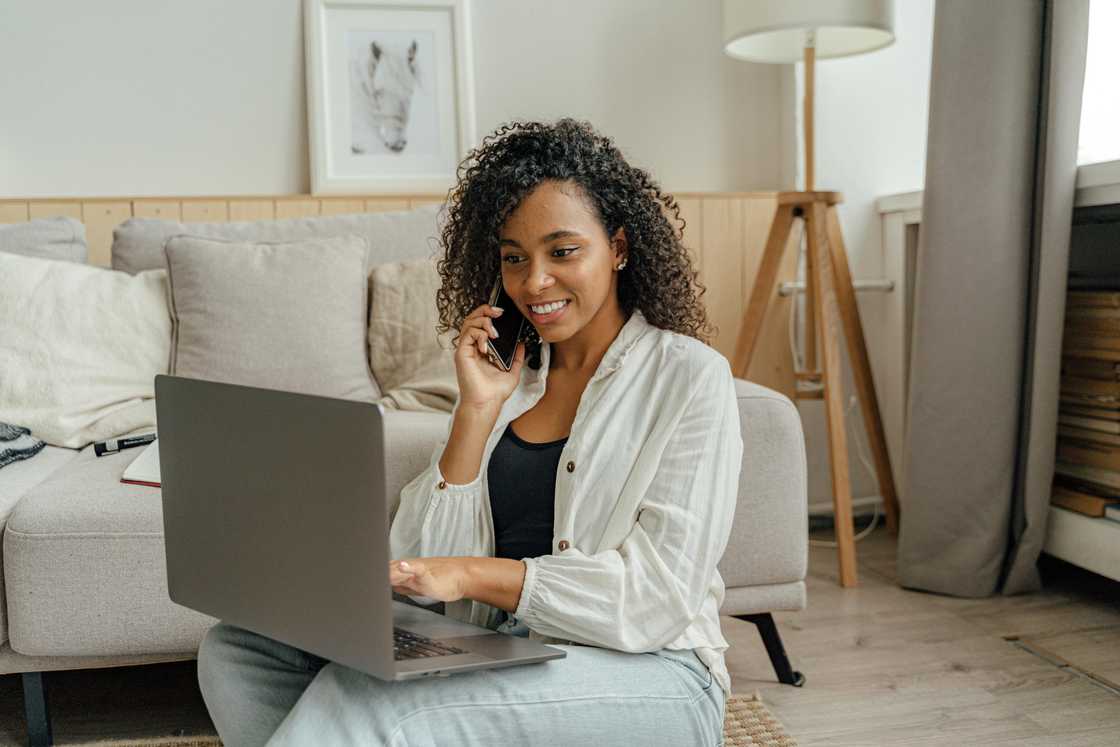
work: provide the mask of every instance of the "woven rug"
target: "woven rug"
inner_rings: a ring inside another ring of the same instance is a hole
[[[769,711],[761,699],[757,691],[751,694],[734,694],[727,700],[724,727],[725,747],[748,747],[756,745],[760,747],[797,747],[797,742],[787,734],[783,726]]]
[[[783,726],[769,711],[756,692],[749,694],[733,694],[727,703],[724,727],[725,747],[797,747],[796,741],[786,733]],[[217,736],[197,735],[193,736],[85,742],[79,747],[221,747],[222,743]]]

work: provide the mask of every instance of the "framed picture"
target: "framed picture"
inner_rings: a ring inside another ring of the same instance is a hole
[[[469,0],[304,0],[304,25],[308,103],[311,185],[313,194],[395,194],[446,192],[454,183],[457,167],[475,139]]]

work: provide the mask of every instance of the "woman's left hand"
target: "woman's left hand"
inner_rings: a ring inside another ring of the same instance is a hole
[[[390,581],[393,591],[400,594],[426,597],[445,602],[457,601],[464,597],[466,586],[466,568],[462,557],[426,557],[390,561]]]

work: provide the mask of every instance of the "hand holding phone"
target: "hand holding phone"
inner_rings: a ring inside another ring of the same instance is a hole
[[[518,341],[527,322],[509,297],[503,293],[500,276],[490,299],[499,303],[483,304],[473,310],[463,322],[455,354],[455,361],[461,403],[477,406],[501,406],[517,386],[525,356],[525,343]]]

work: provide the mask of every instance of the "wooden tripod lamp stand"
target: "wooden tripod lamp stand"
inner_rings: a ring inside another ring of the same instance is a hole
[[[731,370],[738,377],[745,379],[769,302],[774,294],[778,270],[795,219],[803,220],[807,246],[805,369],[794,375],[811,388],[796,387],[798,398],[824,399],[827,423],[840,582],[843,587],[858,586],[842,379],[841,338],[846,342],[890,533],[898,533],[899,509],[887,446],[836,206],[842,199],[839,192],[815,191],[813,151],[813,96],[815,59],[852,55],[885,47],[894,41],[892,0],[723,0],[723,42],[726,55],[753,62],[788,63],[804,60],[805,84],[804,117],[805,191],[778,192],[776,210],[739,334]],[[822,371],[817,370],[816,335],[820,334]]]

